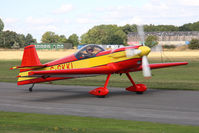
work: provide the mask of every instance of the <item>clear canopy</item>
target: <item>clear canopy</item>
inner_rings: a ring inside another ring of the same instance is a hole
[[[103,51],[106,51],[101,47],[97,45],[91,44],[89,45],[87,45],[81,48],[75,55],[77,59],[83,59],[87,58],[94,57],[99,53]]]

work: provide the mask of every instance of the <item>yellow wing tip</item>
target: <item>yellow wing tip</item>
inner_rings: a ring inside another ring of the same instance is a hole
[[[10,70],[17,69],[19,67],[14,66],[16,67],[11,67]]]

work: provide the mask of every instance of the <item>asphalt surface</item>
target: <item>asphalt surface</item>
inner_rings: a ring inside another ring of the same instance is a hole
[[[128,120],[147,121],[176,124],[195,125],[199,125],[199,91],[183,91],[161,90],[149,90],[142,95],[138,95],[132,92],[128,92],[123,88],[117,88],[111,87],[109,95],[105,98],[98,98],[89,94],[88,95],[88,91],[93,89],[96,87],[74,86],[55,85],[45,84],[36,84],[32,93],[28,92],[28,87],[31,85],[22,86],[18,86],[14,83],[0,83],[0,110],[3,111],[24,112],[35,113],[58,114],[70,115],[85,116],[101,117],[106,118],[112,118]]]

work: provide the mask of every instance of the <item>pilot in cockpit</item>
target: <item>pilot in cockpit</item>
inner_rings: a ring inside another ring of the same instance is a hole
[[[84,58],[88,58],[94,56],[95,55],[94,51],[94,47],[88,46],[85,51],[86,52],[82,53],[82,57]]]
[[[87,53],[87,54],[89,57],[95,55],[94,50],[94,48],[93,47],[89,47],[86,49]]]
[[[76,54],[77,59],[85,59],[86,58],[95,57],[99,52],[104,51],[104,49],[96,45],[92,45],[90,46],[86,46],[83,48],[78,52]]]

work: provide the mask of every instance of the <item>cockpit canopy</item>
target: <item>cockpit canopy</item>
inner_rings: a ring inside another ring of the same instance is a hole
[[[99,53],[103,51],[106,51],[101,47],[97,45],[91,44],[89,45],[87,45],[81,48],[75,55],[77,59],[83,59],[87,58],[94,57]]]

